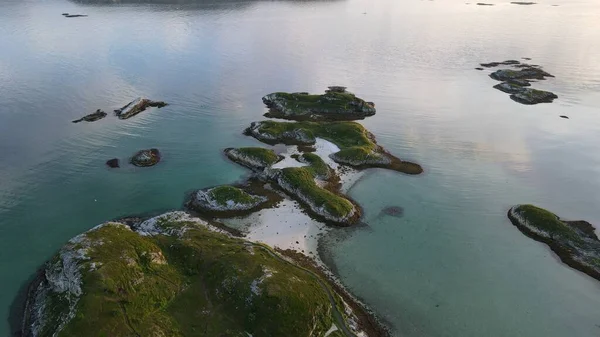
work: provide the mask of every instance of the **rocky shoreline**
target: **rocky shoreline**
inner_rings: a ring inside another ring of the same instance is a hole
[[[195,325],[187,322],[206,322],[205,330],[210,336],[222,331],[221,323],[226,318],[229,333],[240,334],[297,335],[303,331],[321,335],[335,327],[338,332],[329,336],[367,335],[372,336],[388,336],[389,332],[379,324],[372,314],[303,255],[282,252],[286,259],[268,247],[233,237],[207,222],[182,212],[173,212],[147,219],[136,219],[126,222],[106,222],[70,240],[61,251],[42,268],[29,288],[20,336],[43,336],[58,333],[79,336],[95,331],[99,335],[109,332],[112,336],[161,334],[171,336],[191,335]],[[250,312],[261,320],[242,323]],[[151,298],[158,300],[165,309],[156,311]],[[216,307],[205,300],[205,295],[214,303],[226,303],[228,307]],[[202,284],[207,290],[198,293],[194,290]],[[237,252],[233,255],[222,253],[232,249]],[[313,325],[314,314],[320,323]],[[191,300],[197,310],[190,310]],[[252,270],[249,274],[235,271]],[[291,286],[295,291],[284,291]],[[125,289],[119,284],[129,284]],[[194,251],[203,253],[190,255]],[[301,287],[296,280],[303,282]]]

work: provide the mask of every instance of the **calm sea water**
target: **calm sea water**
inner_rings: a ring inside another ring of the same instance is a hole
[[[515,203],[536,203],[563,216],[600,223],[600,84],[600,5],[595,1],[543,1],[533,6],[518,6],[494,0],[497,6],[483,7],[461,1],[365,0],[329,1],[204,1],[164,4],[123,3],[90,5],[60,0],[1,0],[0,5],[0,297],[0,335],[9,335],[9,309],[20,287],[69,238],[105,220],[125,215],[179,208],[187,190],[240,180],[247,172],[223,159],[221,148],[258,144],[240,131],[265,111],[259,97],[273,91],[322,91],[327,85],[340,84],[378,105],[378,115],[363,122],[384,146],[399,157],[420,162],[427,172],[417,177],[373,169],[350,193],[364,206],[369,227],[334,231],[324,242],[330,249],[331,262],[344,282],[394,328],[397,336],[600,336],[600,283],[563,265],[545,246],[523,236],[506,218],[506,210]],[[495,82],[474,68],[479,62],[529,57],[557,77],[535,85],[553,91],[561,97],[553,104],[526,106],[511,101],[508,96],[491,88]],[[95,123],[71,125],[70,121],[100,108],[110,112],[138,95],[171,102],[170,106],[122,122],[110,117]],[[111,157],[125,159],[140,148],[159,147],[165,161],[150,169],[123,168],[109,171],[103,163]],[[380,217],[381,208],[392,205],[404,207],[404,218]],[[62,12],[89,14],[87,18],[63,19]]]

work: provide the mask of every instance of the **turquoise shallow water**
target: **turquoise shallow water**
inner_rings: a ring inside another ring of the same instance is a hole
[[[460,1],[294,1],[196,2],[185,4],[142,4],[86,5],[60,0],[0,1],[0,285],[0,316],[5,317],[20,287],[65,241],[103,221],[120,216],[179,208],[187,190],[240,180],[247,172],[223,159],[220,149],[257,143],[240,132],[265,111],[259,97],[274,90],[319,92],[330,84],[344,84],[360,96],[377,103],[378,115],[363,122],[386,148],[398,156],[422,163],[426,173],[416,177],[373,169],[350,192],[364,207],[367,227],[348,231],[336,230],[327,239],[333,262],[343,281],[391,325],[398,336],[592,336],[600,334],[600,287],[597,282],[561,264],[546,247],[523,236],[505,219],[506,210],[513,204],[531,201],[565,216],[600,223],[600,154],[595,151],[600,137],[600,44],[600,7],[592,1],[517,6],[499,2],[493,7],[466,5]],[[557,77],[535,85],[556,92],[561,98],[551,105],[522,106],[490,87],[495,83],[482,72],[472,70],[479,62],[530,57]],[[71,120],[98,109],[113,110],[139,95],[167,101],[172,105],[122,122],[110,117],[92,124],[70,124]],[[115,156],[124,160],[140,148],[159,147],[165,161],[150,169],[106,170],[104,161]],[[401,219],[378,216],[381,209],[392,204],[405,208]],[[65,12],[90,14],[89,18],[65,19],[59,14]],[[8,320],[0,320],[0,335],[8,335]]]

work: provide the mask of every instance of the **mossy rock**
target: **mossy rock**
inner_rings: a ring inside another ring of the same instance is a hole
[[[245,147],[241,148],[228,148],[223,151],[229,159],[251,169],[261,171],[268,167],[269,167],[281,160],[281,157],[276,154],[273,150],[259,147]]]
[[[206,223],[180,211],[162,215],[131,227],[120,223],[107,223],[72,239],[46,265],[28,297],[28,304],[24,324],[26,336],[149,336],[323,336],[335,322],[337,326],[343,316],[338,310],[340,299],[330,286],[314,274],[280,258],[267,248],[211,230]]]
[[[140,97],[130,102],[121,108],[113,111],[117,115],[119,119],[128,119],[142,112],[151,107],[161,108],[168,105],[167,103],[160,101],[153,101],[146,98],[142,98]]]
[[[520,80],[529,80],[533,79],[542,80],[548,77],[555,77],[540,68],[531,66],[527,66],[518,70],[510,69],[501,69],[494,72],[490,74],[490,77],[494,79],[499,81]]]
[[[398,171],[409,174],[420,174],[423,170],[419,165],[401,160],[387,152],[375,142],[375,137],[359,123],[346,121],[317,123],[313,122],[286,122],[263,121],[252,123],[250,127],[246,129],[245,133],[254,137],[259,140],[269,144],[283,143],[289,145],[314,145],[317,137],[325,139],[337,145],[341,150],[331,156],[334,161],[357,168],[381,167]]]
[[[568,221],[562,220],[556,215],[551,212],[533,205],[518,205],[511,208],[508,213],[508,217],[514,225],[526,235],[538,241],[546,243],[566,264],[587,274],[599,280],[600,280],[600,241],[596,235],[593,226],[587,222],[583,221]]]
[[[360,209],[347,198],[339,194],[337,194],[318,185],[315,181],[316,176],[314,170],[310,166],[306,167],[290,167],[281,169],[270,173],[271,178],[274,179],[281,188],[296,199],[308,206],[311,212],[329,222],[345,226],[352,224],[360,218]]]
[[[308,164],[307,169],[311,170],[312,175],[317,178],[323,180],[327,180],[331,178],[334,174],[333,169],[327,165],[323,159],[317,155],[313,153],[307,152],[309,153],[303,153],[298,155],[297,159],[299,162]]]
[[[552,92],[540,90],[529,88],[520,88],[522,89],[511,94],[510,98],[517,102],[527,105],[532,105],[542,103],[551,103],[559,97]]]
[[[192,197],[191,204],[196,208],[208,211],[224,212],[239,211],[247,211],[255,208],[267,201],[266,197],[250,194],[240,188],[228,185],[225,185],[197,191]]]
[[[138,151],[131,159],[131,163],[136,166],[141,167],[147,167],[156,165],[161,159],[161,155],[158,149],[153,148],[151,149],[147,149]]]
[[[363,119],[376,113],[375,105],[371,102],[367,102],[346,91],[346,87],[334,86],[328,89],[325,94],[319,95],[312,95],[305,92],[293,93],[278,92],[269,94],[262,98],[264,104],[269,108],[269,112],[265,115],[268,117],[281,118],[295,120],[311,120],[315,121],[330,120],[350,120]]]

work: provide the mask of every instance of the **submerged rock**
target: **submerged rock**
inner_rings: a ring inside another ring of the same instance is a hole
[[[169,104],[161,101],[152,101],[148,99],[144,98],[137,98],[126,105],[120,109],[114,110],[115,114],[121,119],[127,119],[132,117],[146,110],[148,107],[153,107],[161,108]]]
[[[73,120],[72,123],[78,123],[83,121],[90,122],[96,121],[102,119],[107,116],[107,113],[99,109],[95,112],[87,115],[77,120]]]
[[[375,107],[374,103],[365,101],[346,91],[346,87],[336,86],[332,86],[322,95],[311,95],[305,92],[293,93],[278,92],[269,94],[262,98],[263,102],[269,109],[267,117],[281,118],[295,120],[350,120],[363,119],[376,113]]]
[[[551,103],[555,99],[559,97],[552,92],[534,89],[528,88],[521,88],[523,89],[510,95],[510,98],[517,102],[528,105],[531,105],[541,103]]]
[[[556,215],[544,209],[531,205],[518,205],[511,208],[508,212],[508,216],[511,221],[521,232],[537,241],[544,242],[559,256],[562,261],[573,268],[581,271],[600,281],[600,241],[595,233],[594,227],[589,223],[585,221],[566,221],[562,220]]]
[[[506,60],[508,61],[499,62],[481,63],[480,65],[487,68],[496,67],[500,65],[516,65],[520,64],[520,62],[516,60]]]
[[[478,3],[475,5],[482,6],[494,6],[494,4],[488,3]]]
[[[153,148],[149,149],[142,150],[136,153],[131,159],[131,163],[136,166],[141,167],[147,167],[155,165],[161,160],[161,155],[158,149]]]
[[[263,196],[253,195],[237,187],[226,185],[220,186],[198,191],[193,195],[189,205],[193,208],[209,211],[223,212],[242,211],[247,211],[255,208],[266,202],[267,198]]]
[[[105,164],[111,168],[118,168],[120,167],[119,163],[119,159],[116,158],[110,159]]]
[[[89,15],[73,14],[74,15],[70,14],[63,14],[64,17],[69,18],[86,17]]]
[[[332,326],[342,326],[347,335],[358,335],[363,332],[350,330],[363,316],[363,311],[359,317],[350,309],[337,306],[344,302],[331,283],[309,267],[301,268],[294,263],[284,259],[267,247],[227,235],[205,221],[181,212],[172,212],[135,224],[108,222],[70,240],[42,269],[38,277],[30,287],[23,322],[23,336],[109,336],[113,337],[144,336],[325,336]]]
[[[520,5],[533,5],[537,3],[535,2],[511,2],[511,4]]]
[[[404,215],[404,210],[402,207],[396,206],[387,206],[389,207],[385,207],[381,212],[382,215],[384,215],[396,217],[400,218],[401,217]]]

